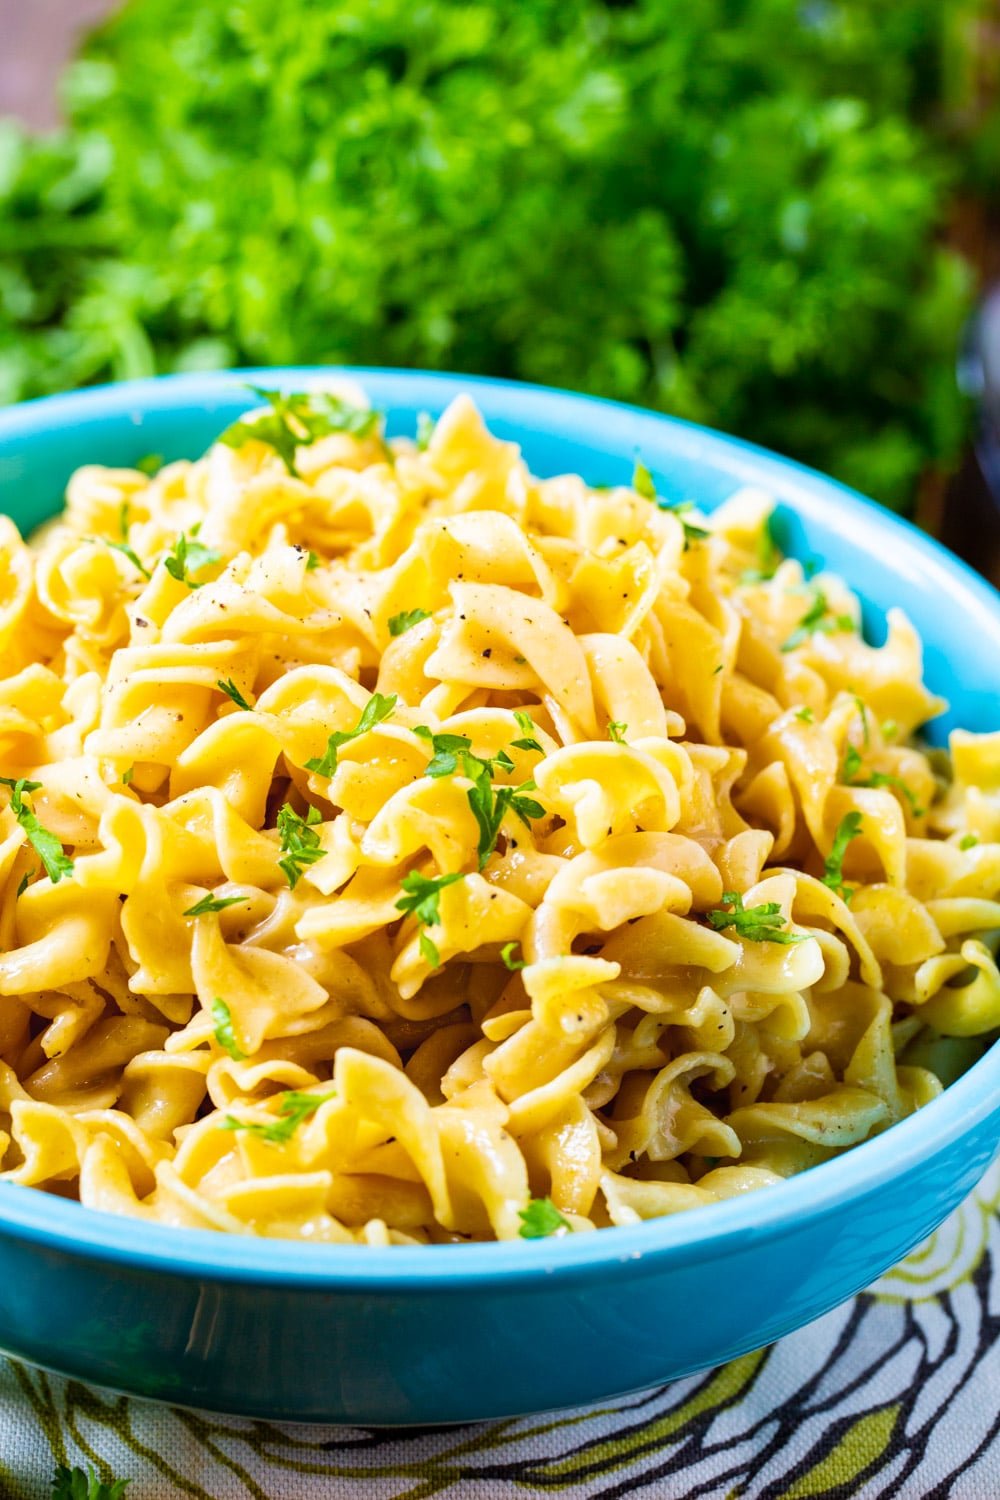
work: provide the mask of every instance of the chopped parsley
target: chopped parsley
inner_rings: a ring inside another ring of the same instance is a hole
[[[304,768],[331,779],[336,769],[338,748],[366,733],[391,716],[397,704],[397,695],[384,696],[376,692],[372,694],[353,729],[333,732],[329,735],[326,752],[323,756],[309,759]]]
[[[419,608],[402,612],[390,618],[388,624],[390,636],[394,638],[400,636],[414,626],[431,617],[429,612]]]
[[[788,652],[803,644],[814,632],[831,633],[854,630],[854,622],[851,616],[846,613],[830,617],[830,606],[824,591],[814,585],[810,605],[799,621],[797,626],[780,647],[782,652]]]
[[[684,550],[687,551],[691,542],[705,539],[711,534],[704,528],[692,523],[685,519],[686,514],[694,508],[692,501],[669,502],[658,495],[654,481],[649,470],[641,461],[637,461],[634,468],[632,480],[632,489],[640,496],[656,504],[659,509],[672,513],[680,519],[684,536]]]
[[[465,736],[433,733],[427,726],[416,726],[414,733],[430,741],[434,753],[426,768],[426,775],[436,778],[455,774],[459,769],[473,783],[467,792],[467,798],[479,829],[478,853],[479,869],[483,868],[494,848],[503,819],[508,810],[513,811],[528,827],[530,820],[543,817],[546,811],[539,802],[525,794],[536,790],[535,782],[529,779],[517,787],[493,788],[493,771],[498,767],[505,771],[513,770],[512,759],[503,751],[491,758],[478,757],[471,752],[471,741]]]
[[[894,739],[898,733],[898,725],[893,719],[888,719],[881,724],[881,733],[885,739]]]
[[[251,705],[242,694],[231,678],[226,680],[217,680],[216,686],[234,702],[238,708],[247,711],[251,711]]]
[[[741,574],[739,581],[744,584],[758,584],[770,581],[773,577],[781,560],[781,553],[775,541],[773,533],[773,511],[766,519],[758,536],[757,545],[758,564],[756,568],[744,570]]]
[[[870,746],[871,740],[869,717],[867,708],[860,696],[853,695],[855,704],[862,724],[863,736],[863,742],[866,747]]]
[[[192,590],[202,586],[190,576],[221,560],[221,554],[182,532],[178,537],[171,552],[164,557],[164,565],[169,575]]]
[[[423,876],[419,871],[414,870],[407,873],[400,884],[404,893],[395,903],[396,909],[406,914],[413,914],[422,928],[440,925],[440,892],[448,886],[464,878],[461,872],[432,877]],[[441,963],[439,951],[425,931],[421,931],[419,939],[419,951],[432,969],[438,969]]]
[[[813,709],[808,706],[804,706],[796,711],[795,717],[802,722],[807,723],[813,723],[815,718]]]
[[[526,1239],[538,1239],[570,1231],[570,1225],[548,1197],[537,1199],[531,1199],[524,1210],[518,1211],[521,1220],[520,1237]]]
[[[271,410],[253,419],[240,419],[221,434],[218,441],[233,448],[239,448],[249,441],[263,442],[274,449],[291,476],[300,477],[294,462],[297,448],[311,445],[322,437],[335,433],[346,433],[359,438],[367,438],[378,429],[379,414],[371,408],[359,406],[343,397],[327,392],[289,393],[251,386],[253,392],[269,404]]]
[[[134,778],[135,766],[133,765],[126,769],[121,776],[121,784],[124,786],[130,786]]]
[[[419,451],[426,451],[433,436],[436,426],[436,421],[428,412],[422,411],[417,415],[416,430],[416,445]]]
[[[213,1031],[216,1041],[229,1055],[235,1061],[243,1060],[246,1056],[239,1047],[234,1033],[230,1008],[222,998],[218,997],[212,1001],[211,1012],[214,1024]]]
[[[71,1469],[64,1465],[58,1465],[52,1480],[51,1500],[123,1500],[130,1479],[117,1480],[109,1484],[99,1480],[94,1470],[90,1468],[89,1473],[78,1467]]]
[[[914,793],[900,776],[890,773],[875,771],[862,778],[860,774],[863,762],[861,754],[853,744],[849,744],[846,750],[841,775],[843,783],[849,786],[869,788],[891,788],[905,797],[915,818],[922,817],[926,810],[920,807]]]
[[[433,754],[425,769],[425,774],[433,778],[438,778],[454,774],[458,768],[458,757],[471,754],[471,741],[467,736],[444,733],[435,733],[427,726],[421,725],[414,728],[414,734],[428,741],[431,745]]]
[[[501,958],[506,968],[512,972],[520,971],[526,967],[526,961],[516,957],[515,953],[520,945],[518,941],[511,941],[502,946],[501,953]]]
[[[223,898],[208,894],[202,898],[190,908],[184,911],[183,916],[197,917],[204,914],[222,911],[228,907],[245,901],[246,897],[240,896]]]
[[[530,751],[544,753],[541,744],[533,737],[536,731],[536,727],[530,715],[522,710],[514,710],[514,717],[522,737],[512,741],[512,747]]]
[[[166,462],[163,454],[153,452],[145,455],[138,460],[134,466],[136,470],[149,478],[154,478]]]
[[[793,933],[787,930],[786,920],[777,902],[765,902],[749,908],[744,907],[742,895],[737,892],[724,892],[722,900],[731,910],[715,909],[707,913],[708,920],[713,929],[720,931],[731,926],[735,928],[738,935],[753,941],[770,942],[786,945],[806,940],[805,935]]]
[[[643,498],[656,503],[658,499],[655,483],[649,470],[642,461],[637,461],[634,467],[631,486],[634,491]]]
[[[287,1144],[301,1123],[313,1115],[321,1105],[336,1096],[336,1090],[320,1094],[298,1091],[288,1091],[283,1094],[276,1118],[270,1122],[245,1122],[227,1114],[222,1128],[235,1131],[245,1131],[273,1145],[280,1146]]]
[[[843,860],[849,843],[861,834],[862,814],[856,810],[848,813],[842,818],[835,833],[830,853],[826,858],[822,882],[847,903],[854,891],[844,884],[843,869]]]
[[[608,737],[612,742],[620,744],[626,743],[625,737],[627,732],[628,726],[624,721],[609,721],[607,728]]]
[[[28,887],[30,878],[28,873],[26,871],[17,887],[15,899],[18,899]]]
[[[11,789],[10,807],[28,839],[40,857],[46,872],[53,884],[58,884],[62,878],[72,876],[74,868],[73,860],[65,854],[62,844],[55,834],[44,828],[30,806],[24,802],[24,795],[38,790],[42,784],[22,778],[16,780],[0,776],[0,783]]]
[[[279,811],[277,817],[277,826],[281,841],[280,847],[282,856],[277,863],[284,872],[290,887],[294,889],[304,869],[322,859],[325,853],[313,825],[322,821],[322,816],[317,808],[310,806],[304,819],[286,802]]]
[[[306,571],[316,571],[320,564],[320,559],[318,555],[314,550],[310,549],[307,554],[306,567]]]
[[[974,834],[968,833],[961,838],[959,845],[960,850],[966,851],[977,846],[980,842],[978,837]]]

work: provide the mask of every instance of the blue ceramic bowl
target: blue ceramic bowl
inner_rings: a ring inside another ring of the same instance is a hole
[[[384,1250],[320,1247],[170,1229],[97,1213],[31,1189],[0,1186],[0,1347],[16,1356],[102,1385],[195,1406],[264,1417],[371,1424],[424,1424],[500,1416],[583,1403],[709,1367],[789,1333],[864,1287],[932,1231],[974,1185],[997,1150],[1000,1133],[1000,1043],[939,1099],[879,1137],[786,1183],[744,1197],[634,1227],[550,1241]],[[826,478],[740,442],[644,411],[551,390],[432,374],[366,370],[352,372],[390,416],[390,432],[412,432],[418,411],[438,413],[456,393],[470,388],[495,431],[522,444],[528,461],[542,475],[578,470],[595,482],[627,481],[638,450],[664,490],[711,506],[743,483],[764,486],[781,501],[786,544],[800,556],[814,555],[846,577],[863,594],[867,633],[879,640],[885,607],[901,604],[925,636],[928,682],[951,700],[953,721],[981,731],[1000,727],[1000,599],[984,582],[919,532]],[[168,378],[61,396],[0,413],[0,506],[27,529],[56,510],[69,472],[82,463],[130,464],[151,451],[172,458],[197,455],[249,403],[244,380],[297,387],[329,377],[330,371],[290,370]]]

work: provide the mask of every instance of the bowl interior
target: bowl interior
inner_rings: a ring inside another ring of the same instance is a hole
[[[506,382],[393,370],[292,369],[171,377],[61,396],[0,412],[0,507],[26,531],[58,510],[68,476],[81,464],[131,465],[152,452],[168,460],[199,456],[224,427],[255,402],[248,383],[298,389],[323,385],[337,375],[354,377],[389,416],[389,435],[412,434],[420,411],[436,416],[459,392],[470,391],[495,434],[521,444],[530,467],[542,476],[578,471],[594,483],[628,482],[637,456],[651,469],[661,493],[712,508],[743,484],[762,487],[779,501],[779,538],[785,550],[842,574],[863,600],[866,637],[877,645],[884,637],[886,608],[900,606],[924,636],[926,681],[951,705],[929,731],[939,741],[953,725],[984,732],[1000,728],[1000,596],[971,570],[919,531],[835,482],[753,446],[676,420],[593,398]],[[641,1225],[578,1238],[579,1244],[544,1242],[535,1247],[534,1273],[685,1244],[756,1229],[891,1173],[898,1158],[918,1156],[984,1118],[1000,1093],[1000,1044],[937,1101],[882,1136],[765,1193]],[[2,1191],[4,1215],[38,1237],[60,1233],[95,1251],[179,1262],[192,1255],[222,1271],[286,1274],[292,1259],[305,1276],[327,1277],[332,1270],[328,1252],[273,1242],[233,1243],[231,1237],[145,1226],[139,1243],[122,1248],[104,1225],[118,1222],[40,1192]],[[359,1277],[480,1275],[495,1269],[527,1270],[518,1249],[490,1244],[461,1250],[393,1250],[390,1265],[367,1250],[339,1249],[336,1269]]]

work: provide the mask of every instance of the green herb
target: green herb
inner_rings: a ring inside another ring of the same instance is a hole
[[[526,964],[525,960],[514,956],[520,945],[518,941],[511,941],[502,946],[501,953],[501,958],[506,968],[512,972],[516,972],[525,968]]]
[[[434,733],[426,726],[416,726],[413,732],[431,743],[433,754],[425,769],[425,774],[433,778],[439,778],[453,774],[457,771],[459,756],[468,754],[471,750],[471,740],[466,736],[443,733]]]
[[[397,704],[397,695],[384,696],[376,692],[371,695],[356,724],[351,730],[333,732],[329,735],[326,752],[322,757],[312,758],[306,762],[305,769],[328,778],[333,776],[337,766],[339,748],[366,733],[391,716]]]
[[[199,541],[193,539],[196,534],[192,530],[191,539],[184,532],[179,535],[171,552],[164,557],[164,565],[169,575],[193,590],[201,585],[190,576],[221,560],[221,554],[207,547]]]
[[[842,782],[849,786],[869,788],[889,788],[898,792],[906,799],[915,818],[922,817],[926,810],[919,806],[915,794],[900,776],[890,773],[875,771],[866,776],[860,776],[864,758],[853,744],[849,744],[846,750],[841,775]]]
[[[99,1480],[93,1468],[86,1472],[77,1466],[71,1469],[64,1465],[58,1465],[52,1481],[51,1500],[123,1500],[126,1488],[131,1481],[126,1479],[107,1484]]]
[[[18,899],[28,887],[30,878],[28,873],[26,872],[22,877],[17,888],[15,899]]]
[[[134,778],[135,766],[133,765],[126,769],[121,776],[121,784],[125,786],[131,785]]]
[[[416,426],[416,445],[419,451],[426,451],[429,445],[436,427],[436,421],[428,412],[422,411],[418,414]]]
[[[286,875],[290,888],[294,889],[304,869],[322,859],[325,853],[313,825],[321,822],[322,818],[318,809],[310,805],[305,820],[286,802],[279,811],[277,817],[277,826],[280,836],[280,847],[282,856],[277,863]]]
[[[846,902],[850,900],[853,891],[844,884],[843,871],[843,860],[849,843],[861,834],[862,815],[857,811],[851,811],[842,818],[836,831],[830,852],[826,859],[822,881]]]
[[[388,624],[390,635],[395,638],[403,634],[414,626],[431,617],[429,612],[419,608],[397,614],[389,619]]]
[[[508,810],[513,811],[527,827],[531,821],[545,816],[545,808],[536,800],[524,794],[536,789],[534,780],[528,780],[516,788],[506,787],[493,789],[490,764],[467,755],[463,758],[465,773],[474,784],[467,791],[468,802],[479,827],[478,860],[480,870],[484,867],[495,847],[500,828]]]
[[[789,652],[804,643],[815,631],[829,634],[841,631],[851,631],[854,627],[853,619],[847,613],[829,617],[830,606],[823,589],[813,586],[811,604],[798,623],[797,627],[781,646],[781,652]]]
[[[440,892],[448,886],[464,878],[462,872],[433,877],[427,877],[415,870],[407,873],[401,882],[403,894],[395,903],[396,909],[406,914],[413,914],[421,927],[436,926],[440,921]],[[436,969],[440,967],[441,960],[437,947],[426,932],[421,931],[419,938],[419,951],[431,968]]]
[[[323,1104],[336,1096],[336,1091],[332,1090],[322,1094],[297,1091],[289,1091],[283,1094],[276,1119],[268,1123],[242,1121],[230,1115],[225,1116],[222,1128],[235,1131],[245,1131],[273,1145],[282,1146],[288,1143],[301,1123],[313,1115]]]
[[[962,837],[959,844],[960,850],[965,851],[977,846],[980,841],[976,835],[969,833]]]
[[[520,1237],[527,1239],[538,1239],[569,1231],[571,1226],[548,1197],[530,1200],[526,1209],[519,1211],[519,1216],[521,1220]]]
[[[812,708],[808,706],[804,706],[796,711],[795,718],[805,723],[814,723],[814,712]]]
[[[886,739],[894,739],[898,733],[898,725],[894,720],[888,719],[882,723],[881,728],[882,736]]]
[[[868,711],[863,701],[857,694],[853,695],[855,704],[862,724],[863,734],[863,742],[866,747],[870,746],[871,738]]]
[[[159,453],[148,453],[139,459],[134,466],[136,470],[151,478],[155,476],[163,466],[165,461],[163,455]]]
[[[612,742],[622,744],[626,743],[625,737],[627,732],[628,726],[624,721],[609,721],[607,728],[608,737]]]
[[[531,717],[527,712],[520,710],[514,710],[514,717],[522,737],[512,741],[512,747],[528,751],[535,751],[539,753],[544,753],[541,744],[533,737],[536,731],[536,727]]]
[[[713,675],[717,675],[723,671],[724,664],[720,663],[713,670]]]
[[[634,467],[631,486],[636,493],[649,501],[656,502],[658,498],[655,483],[649,470],[641,461],[637,461]]]
[[[221,997],[217,997],[212,1001],[211,1012],[214,1022],[213,1031],[216,1041],[229,1055],[235,1061],[243,1060],[246,1056],[239,1047],[234,1032],[230,1007]]]
[[[527,658],[522,655],[516,655],[513,659],[515,664],[520,665],[525,665],[527,662]]]
[[[225,694],[242,710],[251,711],[251,705],[242,694],[231,678],[226,680],[217,680],[216,686]]]
[[[190,908],[184,911],[183,916],[197,917],[204,914],[222,911],[230,906],[244,902],[247,898],[240,896],[221,898],[209,894],[202,898]]]
[[[320,559],[318,555],[314,550],[310,549],[307,556],[306,570],[310,572],[317,570],[320,564]]]
[[[40,857],[46,872],[53,884],[58,884],[62,878],[72,876],[75,862],[65,854],[61,841],[41,824],[31,807],[23,801],[24,795],[38,790],[42,784],[22,778],[16,780],[0,776],[0,783],[11,789],[10,807],[28,839]]]
[[[292,476],[299,477],[295,462],[296,450],[332,433],[347,433],[359,438],[370,437],[378,428],[379,414],[370,408],[360,406],[342,397],[328,392],[290,393],[251,386],[251,390],[272,408],[253,419],[240,419],[221,434],[218,441],[233,448],[239,448],[249,441],[263,442],[274,449]]]
[[[786,945],[804,941],[804,935],[789,932],[778,902],[765,902],[749,908],[744,907],[742,895],[737,892],[724,892],[722,900],[731,910],[715,909],[707,913],[708,920],[713,929],[719,931],[732,926],[739,935],[753,941],[770,942]]]

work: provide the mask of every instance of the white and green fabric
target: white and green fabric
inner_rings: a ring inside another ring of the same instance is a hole
[[[104,1480],[129,1477],[128,1500],[428,1500],[438,1496],[509,1500],[532,1493],[591,1500],[644,1496],[667,1500],[794,1500],[800,1497],[900,1497],[904,1500],[997,1500],[1000,1495],[1000,1170],[998,1163],[958,1212],[912,1256],[861,1296],[778,1344],[711,1372],[590,1409],[469,1426],[388,1431],[281,1426],[160,1407],[98,1391],[0,1360],[0,1492],[5,1500],[47,1500],[57,1464],[92,1466]]]

